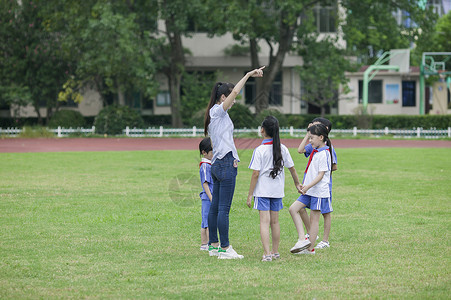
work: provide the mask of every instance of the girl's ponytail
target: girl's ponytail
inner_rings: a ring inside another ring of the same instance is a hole
[[[216,82],[212,90],[210,100],[207,106],[204,119],[204,135],[207,136],[208,134],[208,127],[210,123],[210,109],[215,105],[216,101],[216,97],[219,87],[223,84],[220,82]]]
[[[266,134],[271,137],[272,137],[273,141],[273,168],[270,173],[270,175],[273,179],[277,177],[279,173],[283,171],[283,159],[281,151],[281,146],[279,132],[279,125],[278,121],[275,117],[271,116],[267,116],[263,122],[262,126],[265,130]]]

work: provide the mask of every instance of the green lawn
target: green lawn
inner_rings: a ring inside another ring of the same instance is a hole
[[[285,207],[280,213],[281,231],[281,261],[261,263],[262,247],[260,242],[257,211],[249,209],[245,204],[251,174],[247,168],[252,153],[252,149],[240,151],[241,161],[230,221],[230,242],[245,259],[237,261],[218,260],[200,251],[200,210],[197,151],[46,153],[28,153],[0,154],[0,299],[45,298],[170,298],[198,299],[202,297],[221,298],[321,299],[338,298],[384,298],[449,299],[451,287],[451,242],[451,149],[437,149],[338,149],[339,169],[334,175],[334,190],[331,249],[317,251],[315,256],[295,256],[288,252],[298,238],[287,207],[298,197],[287,171]],[[307,159],[291,151],[299,174],[304,170]]]

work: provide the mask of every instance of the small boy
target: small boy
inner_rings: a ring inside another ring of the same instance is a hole
[[[200,250],[204,251],[208,251],[209,249],[208,243],[209,239],[208,222],[208,216],[212,199],[213,185],[213,181],[211,175],[211,160],[213,156],[211,141],[209,137],[202,139],[199,145],[199,150],[202,157],[201,161],[199,165],[200,169],[199,171],[201,184],[203,191],[199,194],[202,201],[202,209],[201,238],[201,245]]]

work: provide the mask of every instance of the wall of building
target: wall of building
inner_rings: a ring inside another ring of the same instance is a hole
[[[388,115],[397,115],[401,114],[412,115],[419,115],[419,74],[402,75],[396,72],[379,72],[372,80],[382,80],[382,103],[368,103],[368,112],[373,114]],[[350,80],[348,84],[351,92],[345,95],[341,95],[339,100],[338,111],[339,115],[345,115],[356,114],[362,106],[358,99],[359,93],[359,80],[363,80],[363,73],[352,73],[347,75]],[[403,107],[402,100],[402,81],[415,81],[416,96],[415,101],[416,106],[408,107]],[[397,100],[387,99],[390,97],[387,92],[387,85],[393,85],[398,86],[398,93]]]

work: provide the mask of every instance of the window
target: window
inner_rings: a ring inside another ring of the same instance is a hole
[[[368,93],[368,103],[382,103],[382,80],[373,80],[369,82]],[[359,80],[359,103],[363,102],[362,97],[363,99],[363,80]]]
[[[405,107],[412,107],[416,106],[416,82],[414,81],[403,81],[402,84],[402,106]]]
[[[282,74],[280,71],[276,76],[274,80],[270,91],[269,100],[269,105],[282,106]],[[251,76],[248,80],[245,85],[244,92],[245,90],[245,103],[248,105],[253,105],[255,102],[256,97],[257,99],[256,91],[255,78]]]
[[[170,93],[168,92],[169,91],[159,92],[156,98],[156,102],[157,106],[170,106],[171,104]]]
[[[70,98],[66,101],[59,101],[59,105],[62,107],[74,107],[74,108],[78,107],[78,103],[74,102],[75,101],[71,98]]]
[[[336,32],[337,7],[336,2],[335,4],[328,6],[324,6],[316,5],[314,9],[314,13],[315,23],[319,32],[322,33]]]

